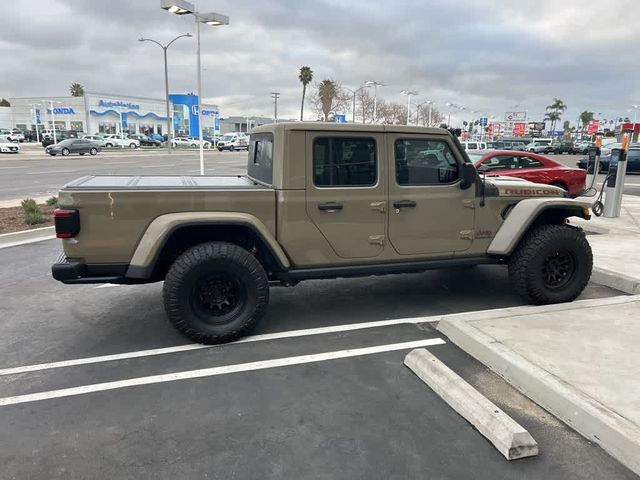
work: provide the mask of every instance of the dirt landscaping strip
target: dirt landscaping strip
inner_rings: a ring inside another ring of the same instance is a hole
[[[0,208],[0,234],[35,229],[54,225],[53,224],[53,211],[57,207],[44,204],[39,205],[45,219],[44,223],[32,225],[27,225],[25,222],[25,214],[23,208],[20,206],[14,207]]]

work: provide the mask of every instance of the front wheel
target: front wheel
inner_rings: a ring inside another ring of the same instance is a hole
[[[129,148],[134,149],[138,146],[134,143],[131,143],[129,146]]]
[[[245,335],[253,329],[264,313],[268,304],[269,296],[268,278],[262,266],[256,258],[244,249],[236,245],[222,242],[212,242],[198,245],[186,251],[171,266],[166,276],[163,289],[163,297],[166,314],[175,328],[188,338],[200,343],[213,344],[229,342]]]
[[[95,156],[98,152],[96,148],[91,148],[90,153],[90,155]]]
[[[65,148],[63,148],[61,152],[62,155],[64,156],[68,156],[70,152],[69,149]]]
[[[572,301],[580,295],[586,286],[591,276],[593,261],[591,248],[582,230],[564,225],[542,225],[530,231],[520,243],[509,262],[509,278],[517,292],[528,301],[535,304],[552,304]]]

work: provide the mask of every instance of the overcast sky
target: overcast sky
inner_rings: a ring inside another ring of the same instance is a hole
[[[331,78],[352,89],[370,78],[388,84],[377,91],[381,98],[406,102],[400,91],[410,88],[419,92],[418,102],[430,99],[445,112],[444,103],[451,102],[501,118],[505,111],[528,110],[530,120],[539,120],[553,97],[559,97],[570,107],[563,118],[573,122],[584,109],[602,113],[601,117],[632,116],[631,105],[640,103],[638,52],[640,45],[640,0],[428,0],[341,0],[201,0],[196,4],[202,12],[214,11],[231,16],[231,25],[223,27],[202,26],[203,97],[220,106],[222,115],[273,115],[271,91],[280,91],[279,117],[298,117],[302,89],[297,77],[301,65],[311,66],[316,80]],[[160,0],[19,0],[2,11],[0,34],[0,97],[66,95],[71,82],[80,82],[89,91],[162,98],[164,94],[162,51],[156,45],[136,41],[142,35],[165,43],[178,34],[196,32],[193,16],[177,16],[160,9]],[[169,78],[171,92],[196,92],[196,40],[180,38],[169,50]],[[308,105],[309,118],[314,118]]]

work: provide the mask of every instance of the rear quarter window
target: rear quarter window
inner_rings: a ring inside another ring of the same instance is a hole
[[[273,180],[273,135],[270,133],[261,133],[257,134],[251,134],[250,139],[248,153],[248,168],[247,170],[249,177],[266,184],[271,185]]]

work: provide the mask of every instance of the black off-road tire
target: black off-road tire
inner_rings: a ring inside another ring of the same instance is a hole
[[[564,225],[541,225],[528,232],[510,259],[508,268],[510,281],[519,295],[532,304],[548,304],[570,302],[580,295],[589,281],[592,271],[593,260],[591,248],[582,230]],[[564,275],[563,268],[557,269],[558,265],[570,265]]]
[[[166,315],[177,330],[187,337],[199,343],[212,344],[229,342],[248,334],[256,325],[266,310],[269,298],[269,288],[267,274],[258,260],[246,250],[234,244],[217,242],[199,244],[184,252],[171,266],[165,278],[163,289],[163,298]],[[226,313],[221,313],[228,307],[232,309]]]

